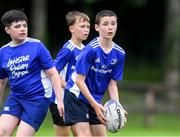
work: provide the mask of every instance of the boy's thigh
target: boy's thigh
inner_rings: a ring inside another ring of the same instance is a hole
[[[25,136],[29,136],[29,137],[34,135],[35,133],[35,129],[30,125],[23,121],[20,121],[18,128],[16,132],[16,136],[23,136],[21,137]]]
[[[77,134],[77,136],[92,136],[90,126],[88,122],[79,122],[75,124],[71,127],[76,130]]]
[[[98,124],[94,125],[90,125],[92,136],[104,136],[105,137],[106,135],[106,127],[102,124]]]
[[[8,114],[2,114],[0,117],[0,135],[10,136],[15,128],[19,122],[19,119],[15,116]]]

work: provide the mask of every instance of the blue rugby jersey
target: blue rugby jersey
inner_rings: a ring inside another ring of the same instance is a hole
[[[70,40],[68,40],[63,46],[62,50],[61,48],[57,55],[54,61],[56,68],[60,74],[62,78],[66,81],[68,80],[75,68],[76,63],[78,56],[84,47],[83,43],[81,46],[82,47],[78,47]],[[57,103],[57,98],[55,97],[55,93],[53,92],[52,98],[52,102]]]
[[[76,66],[76,68],[72,75],[71,79],[68,80],[67,84],[66,89],[73,93],[80,99],[88,103],[88,102],[82,94],[79,89],[75,83],[76,75],[79,74],[86,76],[85,82],[89,90],[96,101],[100,103],[103,96],[106,90],[111,79],[118,80],[122,80],[124,67],[125,55],[125,51],[119,46],[113,42],[113,45],[111,50],[109,53],[105,53],[102,49],[98,38],[95,38],[87,45],[81,53],[78,59]]]
[[[43,43],[36,39],[28,38],[24,41],[24,42],[19,45],[14,46],[11,42],[1,47],[0,52],[0,79],[4,79],[4,78],[8,77],[11,93],[12,94],[17,97],[21,98],[32,99],[45,98],[43,97],[50,98],[52,94],[52,88],[51,83],[47,76],[45,74],[43,70],[46,70],[51,68],[54,66],[52,58],[49,52]]]

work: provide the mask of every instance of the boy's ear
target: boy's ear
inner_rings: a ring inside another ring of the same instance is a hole
[[[75,28],[71,25],[70,27],[69,25],[69,31],[72,32],[73,32],[73,28]]]
[[[9,28],[7,27],[5,27],[5,30],[8,35],[9,33]]]
[[[96,23],[94,26],[95,26],[95,30],[98,31],[99,31],[99,27]]]

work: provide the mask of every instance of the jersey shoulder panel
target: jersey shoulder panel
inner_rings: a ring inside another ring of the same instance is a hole
[[[124,54],[125,54],[125,53],[124,49],[120,46],[118,44],[114,43],[114,47],[113,48],[118,51],[119,51]]]
[[[27,38],[27,41],[30,42],[42,42],[40,40],[33,38]]]
[[[97,38],[94,38],[93,40],[88,43],[88,45],[94,49],[100,46]]]
[[[12,42],[10,42],[6,44],[1,47],[1,49],[2,49],[11,45],[9,44]]]
[[[75,46],[70,40],[68,41],[64,44],[63,48],[66,48],[72,51],[75,47]]]

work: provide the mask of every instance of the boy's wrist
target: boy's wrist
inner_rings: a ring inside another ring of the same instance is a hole
[[[95,101],[91,102],[93,103],[90,103],[93,108],[94,108],[99,104]]]

